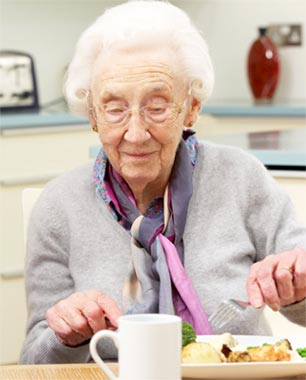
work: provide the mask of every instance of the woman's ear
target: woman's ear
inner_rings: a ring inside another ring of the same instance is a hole
[[[97,132],[98,130],[94,113],[92,98],[91,92],[89,90],[86,95],[87,99],[87,104],[88,116],[91,126],[93,130],[93,131]]]
[[[88,117],[93,131],[98,132],[98,130],[94,116],[93,111],[93,109],[88,107]]]
[[[188,107],[187,112],[184,121],[184,125],[188,128],[192,127],[193,125],[196,121],[198,117],[198,115],[201,110],[201,101],[193,97],[188,105]]]

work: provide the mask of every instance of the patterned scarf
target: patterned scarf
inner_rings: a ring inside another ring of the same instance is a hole
[[[156,212],[153,218],[146,214],[142,215],[136,206],[132,193],[120,175],[109,164],[102,148],[99,154],[94,167],[94,179],[98,196],[107,203],[113,215],[131,234],[131,258],[129,272],[123,291],[123,303],[126,313],[156,313],[177,314],[185,321],[190,323],[197,334],[213,334],[210,325],[194,288],[184,268],[184,252],[183,237],[189,201],[192,194],[192,182],[193,166],[195,162],[197,142],[191,133],[184,133],[178,148],[169,184],[166,188],[163,200],[163,212]]]

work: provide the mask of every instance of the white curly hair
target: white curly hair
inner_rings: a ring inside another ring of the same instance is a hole
[[[201,34],[193,25],[187,14],[182,10],[166,1],[146,0],[133,0],[111,8],[105,11],[81,36],[77,44],[74,56],[67,71],[64,87],[64,93],[68,104],[71,111],[82,116],[88,116],[87,102],[86,95],[91,87],[93,68],[96,60],[105,51],[122,47],[126,48],[135,44],[146,42],[146,44],[157,41],[161,44],[166,44],[175,51],[178,61],[182,66],[183,73],[190,86],[190,92],[194,97],[202,102],[206,101],[211,94],[214,82],[214,71],[207,45]]]

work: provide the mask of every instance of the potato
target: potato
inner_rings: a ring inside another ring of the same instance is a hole
[[[221,363],[222,361],[221,356],[216,349],[212,347],[209,343],[205,342],[194,342],[189,344],[182,349],[182,362],[185,363],[199,364],[200,363]]]

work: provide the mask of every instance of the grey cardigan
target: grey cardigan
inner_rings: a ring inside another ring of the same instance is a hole
[[[306,247],[306,229],[296,222],[293,207],[288,197],[279,187],[260,162],[240,149],[201,142],[193,178],[193,193],[189,206],[184,236],[185,254],[185,268],[198,294],[204,309],[209,316],[221,301],[228,298],[247,299],[246,282],[250,265],[268,255],[299,247]],[[73,292],[89,289],[97,289],[112,297],[121,306],[121,293],[129,262],[129,234],[115,220],[104,203],[97,197],[92,179],[92,163],[65,174],[49,183],[41,195],[33,210],[28,231],[26,266],[26,287],[28,314],[27,334],[21,355],[21,363],[62,363],[91,361],[87,344],[74,348],[62,345],[48,326],[45,317],[46,310]],[[255,335],[269,335],[270,331],[261,311],[250,308],[242,317],[229,323],[223,330],[234,334]],[[305,301],[281,309],[290,320],[305,326]],[[100,345],[101,354],[106,358],[113,358],[116,354],[115,349],[108,341]]]

